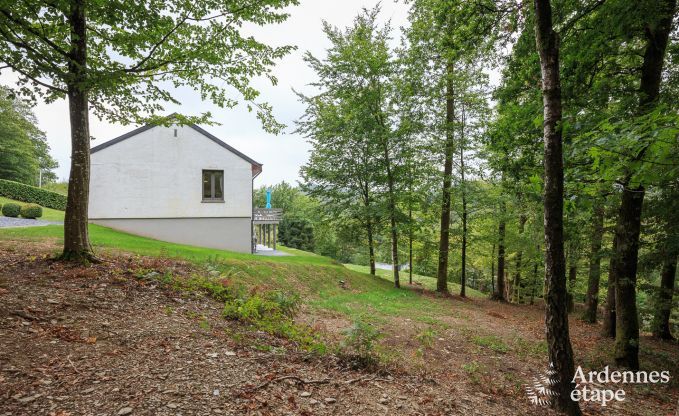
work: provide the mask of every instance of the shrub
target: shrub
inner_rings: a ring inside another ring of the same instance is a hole
[[[26,204],[21,209],[21,216],[25,218],[34,219],[42,217],[43,213],[43,210],[41,206],[37,204]]]
[[[58,193],[13,181],[0,179],[0,195],[5,197],[24,202],[38,204],[44,207],[60,210],[66,210],[66,205],[67,197]]]
[[[7,203],[3,205],[2,209],[2,213],[4,216],[11,217],[17,217],[20,215],[21,211],[21,206],[17,204],[13,203]]]
[[[380,332],[370,325],[358,320],[352,326],[343,331],[345,337],[340,344],[340,349],[337,355],[340,361],[340,363],[354,370],[374,370],[377,366],[379,362],[379,357],[374,350],[375,341],[381,336]]]
[[[251,325],[260,330],[292,341],[307,351],[324,354],[326,350],[326,346],[310,327],[294,323],[293,316],[299,308],[299,299],[298,295],[277,291],[262,294],[256,293],[246,298],[241,297],[226,301],[223,313],[224,318],[240,321]]]
[[[278,238],[281,243],[287,247],[308,251],[313,251],[314,247],[314,231],[313,226],[309,220],[302,218],[286,218],[281,221],[279,229],[279,234]]]

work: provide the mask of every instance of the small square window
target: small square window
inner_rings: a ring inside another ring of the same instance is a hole
[[[203,201],[208,202],[224,202],[224,170],[203,170],[202,181],[203,181],[202,188]]]

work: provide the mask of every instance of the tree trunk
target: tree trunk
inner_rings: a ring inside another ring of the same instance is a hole
[[[521,278],[522,256],[522,251],[521,249],[517,252],[516,261],[516,268],[513,283],[514,303],[520,303],[520,295],[519,290]],[[519,225],[518,229],[519,237],[524,233],[525,225],[527,221],[527,217],[524,213],[519,216]]]
[[[413,236],[412,213],[412,205],[409,208],[409,284],[412,285],[413,283],[412,279],[413,275]]]
[[[638,355],[639,345],[639,327],[636,300],[636,277],[638,248],[643,200],[643,187],[638,187],[637,191],[626,188],[623,192],[622,201],[616,231],[617,249],[615,265],[616,269],[616,328],[615,359],[617,364],[637,371],[639,367]]]
[[[549,0],[534,0],[536,20],[536,43],[540,57],[544,111],[544,222],[546,250],[545,255],[545,277],[547,284],[546,310],[545,319],[549,358],[556,372],[558,380],[554,387],[556,394],[552,403],[554,408],[569,415],[581,415],[578,402],[571,400],[571,392],[575,386],[572,382],[574,373],[574,365],[572,348],[570,340],[566,299],[565,259],[563,241],[563,166],[561,121],[562,115],[559,64],[559,41],[557,35],[553,29],[551,4]]]
[[[538,281],[538,262],[536,258],[534,261],[533,277],[533,281],[531,287],[530,305],[534,305],[534,301],[537,283]],[[538,250],[539,252],[539,247]]]
[[[376,273],[375,258],[374,247],[373,226],[372,222],[369,217],[367,220],[367,232],[369,252],[370,274],[374,276]]]
[[[387,141],[386,138],[383,142],[383,149],[385,161],[387,176],[388,194],[389,192],[388,200],[390,216],[390,222],[392,265],[394,284],[396,288],[400,288],[399,267],[398,242],[398,233],[396,221],[396,208],[394,184],[395,180],[393,174]]]
[[[73,62],[69,63],[69,72],[73,77],[73,81],[67,86],[71,132],[71,163],[67,201],[67,206],[64,221],[64,247],[62,259],[83,262],[95,260],[89,239],[88,228],[88,209],[89,195],[90,161],[89,109],[88,94],[83,85],[87,63],[86,20],[84,1],[80,0],[71,2],[69,21],[71,28],[71,52]]]
[[[641,218],[645,189],[643,185],[631,185],[632,172],[628,172],[623,183],[623,193],[616,230],[617,249],[616,256],[616,307],[617,311],[616,328],[615,358],[618,365],[624,366],[637,371],[639,367],[638,353],[639,349],[639,327],[636,300],[636,277]],[[638,113],[642,114],[652,110],[659,94],[665,55],[676,6],[676,0],[663,0],[656,6],[657,12],[653,14],[654,21],[645,24],[646,43],[643,63],[641,69],[640,97]],[[635,160],[642,159],[645,147],[636,156]]]
[[[570,314],[574,309],[575,297],[575,292],[574,294],[576,280],[577,276],[577,258],[575,258],[575,252],[573,254],[569,268],[568,277],[568,287],[569,285],[568,294],[568,306],[567,310]]]
[[[461,185],[462,215],[462,236],[461,259],[461,282],[460,297],[466,297],[466,262],[467,240],[467,219],[468,215],[467,210],[465,172],[464,158],[465,138],[464,133],[465,113],[463,107],[462,114],[462,125],[460,139],[460,163]]]
[[[661,278],[661,282],[658,295],[657,305],[654,318],[653,331],[653,336],[660,339],[667,340],[675,340],[671,332],[669,322],[672,309],[677,266],[677,253],[675,252],[665,257],[663,264]]]
[[[495,292],[495,244],[492,245],[491,262],[491,297]]]
[[[454,126],[455,116],[453,82],[452,80],[453,68],[452,64],[448,64],[447,69],[446,104],[446,130],[445,153],[442,192],[442,205],[440,227],[439,257],[437,279],[437,291],[443,293],[448,293],[448,287],[447,283],[448,273],[449,242],[450,224],[451,200],[451,191],[452,173],[454,150]]]
[[[501,216],[498,227],[498,248],[497,271],[497,282],[495,286],[495,290],[493,296],[493,300],[506,301],[505,290],[505,249],[504,245],[506,225],[505,222],[504,217]],[[501,208],[501,215],[504,215],[504,202]]]
[[[598,300],[600,280],[601,260],[601,250],[604,227],[604,209],[602,200],[597,200],[594,205],[592,216],[592,233],[590,243],[590,255],[589,264],[588,287],[585,304],[586,309],[583,315],[583,320],[589,323],[595,323],[597,318]]]
[[[612,249],[612,255],[609,262],[608,284],[606,302],[604,309],[603,320],[603,325],[602,336],[610,338],[616,338],[616,289],[615,289],[617,278],[616,280],[615,254],[617,250],[617,245],[614,238]]]

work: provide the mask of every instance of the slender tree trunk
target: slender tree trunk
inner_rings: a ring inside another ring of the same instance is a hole
[[[501,216],[499,223],[498,228],[498,248],[497,271],[497,281],[493,297],[493,300],[506,301],[505,286],[505,249],[504,245],[506,226],[504,217]],[[501,215],[504,213],[504,203],[502,203],[501,210]]]
[[[443,174],[442,195],[442,202],[439,250],[439,257],[437,279],[437,291],[443,293],[448,293],[448,286],[447,282],[448,274],[449,240],[451,204],[451,191],[452,173],[454,150],[454,127],[455,115],[453,83],[452,77],[453,73],[453,65],[448,63],[447,70],[446,103],[446,132],[444,170]]]
[[[617,244],[614,238],[612,248],[612,255],[609,261],[609,265],[608,282],[606,302],[604,309],[603,320],[603,325],[602,336],[610,338],[616,338],[616,290],[615,288],[617,279],[616,278],[615,256]]]
[[[409,284],[412,285],[413,283],[412,279],[413,275],[413,234],[412,215],[413,211],[412,210],[412,204],[409,208]]]
[[[604,213],[603,200],[597,200],[594,205],[592,216],[592,231],[590,243],[589,273],[588,278],[588,288],[585,303],[586,308],[583,316],[583,320],[589,323],[595,323],[597,318],[598,301],[601,269],[601,249],[604,230]]]
[[[537,259],[534,260],[533,277],[533,281],[531,287],[530,305],[534,305],[534,301],[537,283],[538,281],[538,263]],[[539,247],[538,250],[539,252]]]
[[[388,194],[388,199],[390,218],[391,249],[392,259],[392,266],[394,282],[396,288],[400,288],[399,267],[398,240],[398,233],[396,221],[395,183],[392,168],[387,141],[386,138],[383,142],[383,150],[385,161],[387,176]]]
[[[616,230],[617,249],[616,256],[616,307],[617,311],[616,326],[615,358],[618,365],[625,366],[633,370],[639,370],[639,327],[636,303],[636,277],[641,218],[645,189],[643,185],[632,185],[631,179],[633,172],[628,172],[623,183],[623,193]],[[659,95],[665,55],[676,7],[676,0],[660,0],[655,7],[658,13],[653,15],[653,21],[645,24],[646,43],[641,73],[639,114],[651,111]],[[646,148],[640,151],[635,159],[641,159]]]
[[[569,266],[568,279],[568,287],[569,285],[568,294],[568,307],[567,309],[569,313],[573,312],[574,308],[575,298],[575,286],[577,275],[577,259],[574,252]]]
[[[87,62],[86,18],[84,1],[76,0],[71,3],[69,22],[71,29],[71,53],[73,62],[69,64],[69,73],[74,77],[67,87],[68,91],[69,113],[71,129],[71,163],[67,201],[67,205],[64,222],[64,242],[63,259],[84,262],[95,260],[89,240],[88,227],[88,212],[90,169],[90,146],[88,93],[84,85]]]
[[[522,255],[523,253],[521,249],[517,252],[516,261],[516,268],[513,283],[514,303],[520,303],[520,295],[519,291],[521,279]],[[519,218],[519,225],[518,229],[519,237],[524,234],[525,224],[527,221],[527,217],[525,214],[521,214]]]
[[[464,158],[465,140],[464,128],[465,124],[465,117],[464,106],[462,112],[462,122],[460,138],[460,164],[461,186],[462,214],[462,236],[461,259],[461,282],[460,297],[466,297],[466,262],[467,240],[467,220],[468,216],[467,209],[466,193],[465,172]]]
[[[545,321],[549,358],[559,379],[554,388],[557,394],[552,402],[554,408],[569,415],[581,415],[578,402],[571,400],[571,392],[575,386],[572,382],[574,373],[574,365],[572,348],[570,340],[566,299],[565,261],[563,241],[563,170],[562,133],[560,125],[562,118],[562,110],[559,65],[559,42],[557,34],[553,29],[551,4],[549,0],[534,0],[536,20],[536,42],[540,57],[544,111],[544,222],[546,250],[545,255],[545,266],[547,289]]]
[[[661,283],[659,289],[657,303],[653,325],[653,336],[660,339],[667,340],[675,340],[671,332],[669,322],[673,304],[673,299],[676,275],[677,267],[677,253],[675,252],[665,256],[662,269],[661,278]]]
[[[370,270],[370,274],[374,276],[376,273],[374,246],[373,226],[372,221],[368,217],[366,228],[368,240],[369,256]]]
[[[495,292],[495,244],[492,245],[491,262],[491,296],[493,296]]]

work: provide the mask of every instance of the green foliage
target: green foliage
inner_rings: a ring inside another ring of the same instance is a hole
[[[432,328],[430,327],[425,329],[416,335],[416,338],[423,348],[430,348],[433,346],[436,335],[437,337],[437,332]]]
[[[325,346],[314,332],[308,327],[296,324],[293,319],[299,307],[299,295],[286,293],[281,291],[271,291],[263,294],[257,293],[247,296],[231,299],[225,303],[223,314],[224,318],[236,320],[249,324],[258,329],[290,340],[298,344],[303,349],[321,354],[325,352]]]
[[[357,319],[351,326],[343,331],[344,337],[339,346],[338,357],[342,364],[354,370],[365,369],[374,369],[379,362],[379,358],[375,350],[375,343],[381,336],[380,332],[371,325]]]
[[[34,219],[42,217],[43,213],[43,210],[41,206],[37,204],[25,204],[21,209],[21,216],[25,218]]]
[[[3,0],[0,6],[5,12],[0,18],[0,60],[21,75],[15,92],[34,100],[42,97],[47,103],[65,97],[69,87],[88,92],[91,110],[100,118],[125,124],[163,121],[158,115],[168,103],[179,103],[175,93],[183,87],[197,91],[203,100],[208,100],[220,108],[231,108],[238,104],[234,91],[240,95],[250,111],[255,112],[267,131],[278,132],[283,126],[274,119],[269,105],[258,100],[259,92],[250,84],[253,78],[267,78],[272,84],[278,82],[270,72],[276,61],[295,49],[290,46],[271,47],[243,33],[243,26],[276,24],[285,21],[289,15],[282,9],[297,4],[297,0],[272,0],[244,5],[216,0],[189,2],[174,0],[155,2],[122,1],[116,2],[82,2],[79,9],[67,2],[45,3],[31,0],[17,4]],[[76,33],[73,9],[82,13],[87,54],[74,53],[70,33]],[[180,123],[208,122],[212,115],[207,112],[197,116],[179,116]]]
[[[397,216],[401,206],[396,202],[396,180],[390,180],[402,174],[401,162],[405,139],[397,133],[394,118],[396,104],[392,82],[396,70],[393,52],[389,46],[391,26],[378,24],[379,7],[370,10],[365,9],[355,18],[353,24],[344,30],[324,22],[323,32],[332,45],[321,60],[307,52],[304,59],[319,78],[313,85],[321,92],[314,96],[298,95],[306,107],[304,116],[297,122],[299,132],[309,138],[312,148],[310,159],[300,171],[304,181],[302,189],[322,205],[325,222],[334,225],[337,232],[334,237],[344,240],[338,244],[329,237],[318,244],[325,250],[334,251],[336,258],[344,255],[341,245],[346,242],[355,245],[367,253],[368,240],[376,241],[381,219]]]
[[[314,247],[314,230],[311,221],[303,218],[291,217],[285,217],[279,226],[279,241],[285,246],[307,251],[313,251]]]
[[[51,171],[59,165],[49,154],[49,147],[46,141],[45,134],[37,128],[37,122],[30,106],[26,103],[14,97],[7,88],[0,86],[0,144],[0,179],[5,179],[33,185],[38,185],[40,170],[42,170],[42,183],[52,182],[57,176]]]
[[[60,194],[32,186],[8,180],[0,179],[0,195],[5,197],[24,202],[39,204],[39,205],[59,210],[65,210],[67,199],[65,195]]]
[[[257,292],[250,294],[246,291],[244,285],[235,283],[239,274],[231,269],[223,271],[213,266],[213,262],[207,263],[208,275],[193,275],[189,277],[177,277],[169,273],[162,274],[152,270],[138,270],[135,276],[141,280],[151,280],[159,283],[173,290],[191,295],[204,294],[216,300],[224,302],[223,316],[228,319],[236,320],[251,325],[255,328],[292,341],[299,345],[303,349],[317,353],[325,353],[325,346],[316,333],[309,327],[296,324],[293,319],[300,306],[300,298],[298,294],[277,290],[273,290],[261,293]],[[200,323],[201,328],[209,330],[209,322]]]
[[[21,211],[21,205],[13,203],[7,203],[2,206],[2,214],[7,217],[17,217],[20,215]]]

